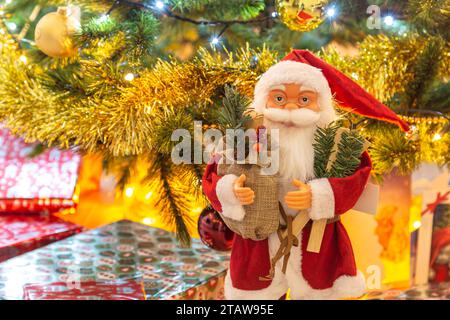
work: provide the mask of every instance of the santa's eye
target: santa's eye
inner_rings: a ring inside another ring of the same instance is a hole
[[[304,96],[302,97],[300,97],[299,101],[301,105],[308,105],[310,103],[310,99],[308,97]]]
[[[285,103],[285,97],[282,95],[275,95],[274,98],[275,103],[279,105],[281,105]]]

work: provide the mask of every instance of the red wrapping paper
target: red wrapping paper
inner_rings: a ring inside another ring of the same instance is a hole
[[[97,281],[75,283],[77,282],[57,282],[46,284],[28,284],[24,286],[24,300],[145,300],[145,296],[142,281],[129,279],[125,280],[118,280],[107,282],[95,282]]]
[[[0,125],[0,213],[38,213],[44,210],[52,212],[75,206],[73,198],[81,157],[71,151],[63,151],[55,149],[50,149],[35,157],[30,157],[30,152],[34,149],[35,145],[26,144],[22,139],[13,136]]]
[[[21,215],[0,215],[0,262],[24,253],[46,245],[53,242],[61,240],[82,231],[84,227],[67,222],[55,217],[51,216]]]

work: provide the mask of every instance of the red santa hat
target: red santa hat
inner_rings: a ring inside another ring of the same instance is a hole
[[[333,112],[332,99],[333,95],[341,108],[345,109],[365,117],[376,119],[393,123],[399,126],[403,131],[408,131],[409,127],[407,123],[399,118],[392,110],[377,100],[352,80],[342,73],[333,67],[306,50],[294,50],[281,61],[270,68],[262,75],[255,88],[254,95],[254,100],[251,106],[258,112],[262,114],[266,106],[268,94],[272,87],[285,83],[299,83],[304,88],[312,89],[318,93],[318,102],[322,112],[331,114]]]

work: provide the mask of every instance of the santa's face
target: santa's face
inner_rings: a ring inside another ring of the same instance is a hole
[[[299,84],[283,84],[274,86],[270,89],[264,114],[267,119],[280,124],[286,127],[309,127],[316,124],[320,118],[320,109],[318,103],[318,95],[314,90],[304,87]]]
[[[317,101],[318,96],[317,93],[310,89],[303,88],[298,84],[283,84],[281,85],[272,87],[272,88],[269,92],[269,97],[267,103],[267,108],[273,108],[289,110],[293,110],[297,109],[306,108],[317,112],[319,109]]]
[[[313,173],[313,147],[314,133],[321,118],[321,110],[318,102],[319,98],[318,93],[314,90],[298,84],[287,83],[270,87],[264,111],[264,123],[268,129],[277,129],[279,134],[277,143],[280,152],[279,171],[282,176],[292,179],[300,179],[304,181],[312,177]]]

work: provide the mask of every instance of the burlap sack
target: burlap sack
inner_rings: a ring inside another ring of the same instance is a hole
[[[229,228],[244,238],[248,238],[254,240],[262,240],[268,238],[269,235],[277,231],[279,226],[280,216],[278,201],[278,175],[265,175],[261,174],[261,166],[253,164],[218,164],[218,174],[221,176],[228,174],[233,174],[239,177],[242,173],[246,175],[245,187],[251,188],[255,193],[255,198],[253,204],[244,206],[245,211],[245,215],[242,221],[237,221],[221,215],[224,221]]]

